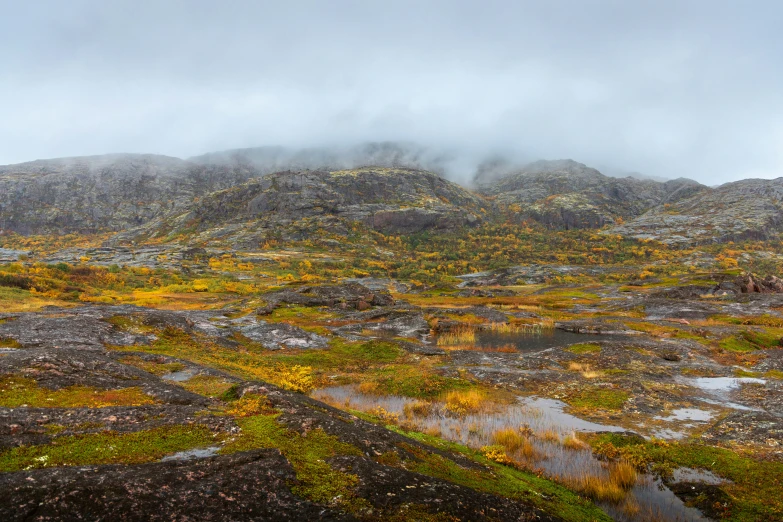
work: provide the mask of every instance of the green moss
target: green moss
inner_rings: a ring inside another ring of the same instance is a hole
[[[7,472],[46,467],[91,465],[115,463],[134,464],[155,461],[168,454],[214,444],[220,440],[205,426],[169,426],[139,432],[122,434],[114,432],[109,432],[61,437],[46,445],[16,447],[0,453],[0,471]]]
[[[582,343],[569,346],[566,350],[575,354],[598,353],[601,351],[600,345],[592,343]]]
[[[628,399],[629,395],[627,392],[620,390],[601,388],[591,386],[580,390],[565,399],[567,403],[574,407],[580,408],[591,409],[620,410]]]
[[[726,350],[736,352],[748,352],[763,349],[777,348],[781,347],[781,337],[776,334],[744,330],[730,337],[723,339],[719,342],[720,347]]]
[[[5,348],[21,348],[22,346],[17,340],[9,338],[0,338],[0,347]]]
[[[734,502],[726,519],[736,521],[779,520],[783,518],[783,483],[779,480],[783,475],[783,463],[755,459],[751,456],[743,456],[731,450],[712,447],[696,443],[663,443],[649,442],[642,439],[615,434],[604,434],[590,438],[590,442],[596,452],[614,458],[628,456],[641,462],[645,461],[667,469],[686,467],[708,470],[733,482],[718,486],[727,493]]]
[[[409,365],[396,365],[391,367],[383,368],[373,371],[370,375],[371,381],[375,383],[378,392],[391,395],[398,395],[415,398],[434,399],[449,391],[458,390],[465,390],[475,387],[476,385],[464,379],[440,376],[429,372],[419,366]]]
[[[209,397],[223,397],[234,385],[221,377],[206,375],[197,375],[185,381],[176,383],[187,390],[197,394]]]
[[[768,370],[764,375],[764,377],[769,378],[779,379],[783,379],[783,371],[779,370]]]
[[[6,376],[0,380],[0,407],[16,408],[25,405],[29,407],[94,407],[117,406],[135,406],[155,403],[154,399],[137,387],[132,387],[113,390],[101,390],[84,386],[73,386],[56,390],[40,387],[35,380],[19,376]]]
[[[327,504],[339,503],[351,507],[355,507],[362,502],[351,491],[358,483],[358,476],[334,470],[325,460],[338,455],[362,455],[360,449],[345,443],[319,429],[309,431],[305,437],[288,429],[277,422],[278,413],[272,415],[260,415],[236,420],[242,431],[239,437],[223,449],[222,454],[258,448],[277,448],[285,456],[294,468],[299,484],[291,488],[295,493],[315,502]]]

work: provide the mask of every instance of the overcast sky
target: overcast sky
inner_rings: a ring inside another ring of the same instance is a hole
[[[342,145],[371,140],[404,140],[456,150],[468,159],[499,151],[529,160],[571,158],[593,166],[670,177],[686,176],[711,184],[747,177],[783,177],[783,1],[589,1],[370,1],[156,1],[0,0],[0,165],[51,157],[123,152],[149,152],[185,157],[215,150],[266,145],[303,146]]]

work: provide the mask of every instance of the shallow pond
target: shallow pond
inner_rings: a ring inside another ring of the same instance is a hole
[[[519,398],[519,402],[492,411],[456,416],[449,413],[437,404],[420,415],[412,414],[412,408],[416,400],[398,396],[378,396],[361,393],[354,386],[337,386],[315,390],[312,397],[344,408],[368,412],[380,408],[405,420],[422,432],[437,433],[440,437],[477,449],[494,443],[493,436],[495,432],[506,429],[521,430],[535,435],[528,438],[531,445],[524,454],[521,449],[510,456],[530,467],[540,469],[551,478],[566,482],[590,475],[607,479],[610,473],[608,464],[594,457],[589,447],[577,445],[565,446],[563,442],[576,431],[587,432],[622,432],[624,428],[590,422],[564,412],[565,403],[552,399],[532,397]],[[629,495],[639,506],[639,513],[631,518],[626,517],[620,506],[604,503],[599,505],[616,520],[667,520],[692,522],[708,520],[697,510],[686,506],[660,481],[648,475],[641,474]]]
[[[465,345],[482,349],[493,350],[504,349],[515,350],[521,352],[536,352],[556,347],[579,343],[587,343],[605,340],[620,340],[624,336],[601,334],[579,334],[557,329],[538,332],[529,332],[521,331],[510,333],[504,333],[488,330],[478,330],[475,334],[475,341]]]
[[[162,376],[162,379],[171,381],[176,382],[183,382],[187,381],[193,377],[197,374],[197,370],[189,369],[183,370],[169,373]]]
[[[215,447],[199,448],[183,451],[164,457],[161,461],[174,461],[187,460],[211,457],[217,455],[221,447],[213,446]]]

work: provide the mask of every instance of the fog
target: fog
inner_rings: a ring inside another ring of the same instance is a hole
[[[404,141],[452,178],[468,179],[479,163],[501,157],[515,164],[540,159],[571,158],[612,174],[635,172],[663,178],[689,177],[710,185],[748,177],[783,176],[783,37],[778,27],[783,11],[781,2],[679,1],[642,2],[582,0],[542,2],[505,1],[344,1],[316,2],[208,1],[20,1],[0,0],[0,165],[44,158],[123,152],[154,153],[185,158],[219,150],[265,146],[345,150],[365,142]]]

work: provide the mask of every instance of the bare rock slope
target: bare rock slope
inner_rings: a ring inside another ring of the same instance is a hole
[[[676,201],[706,189],[703,185],[689,179],[680,179],[663,182],[633,178],[612,178],[573,160],[538,161],[488,183],[478,179],[480,193],[494,198],[498,203],[518,212],[521,217],[530,218],[554,228],[595,228],[636,217],[655,205]]]

